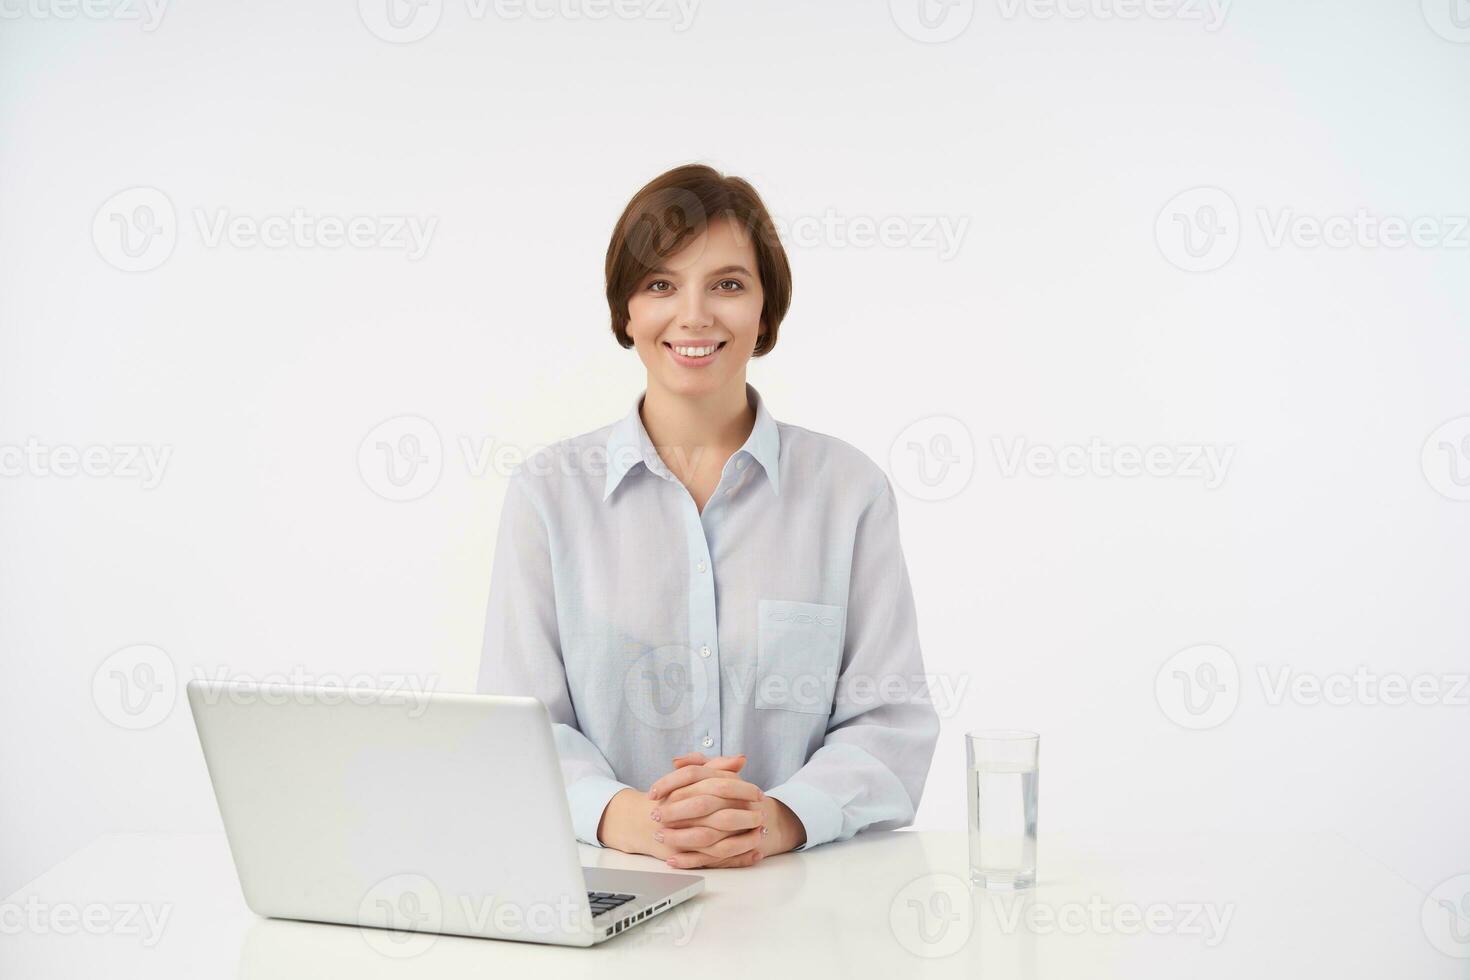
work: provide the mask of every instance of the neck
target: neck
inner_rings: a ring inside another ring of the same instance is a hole
[[[693,396],[676,393],[649,383],[641,407],[641,418],[651,440],[670,470],[683,479],[708,455],[723,460],[742,446],[753,430],[756,413],[747,396],[743,374],[729,384],[709,393]]]

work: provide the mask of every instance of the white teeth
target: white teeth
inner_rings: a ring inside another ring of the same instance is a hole
[[[676,346],[672,348],[678,353],[684,356],[693,357],[703,357],[711,354],[718,349],[717,346],[701,347]]]

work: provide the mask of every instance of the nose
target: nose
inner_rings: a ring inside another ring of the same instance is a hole
[[[686,290],[678,311],[678,322],[681,329],[688,330],[704,330],[713,325],[713,317],[703,290]]]

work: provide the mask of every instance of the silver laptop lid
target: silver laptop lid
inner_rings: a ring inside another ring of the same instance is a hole
[[[592,923],[550,725],[543,705],[533,698],[417,692],[385,692],[192,680],[186,688],[247,905],[260,915],[384,928],[574,945],[592,943]]]

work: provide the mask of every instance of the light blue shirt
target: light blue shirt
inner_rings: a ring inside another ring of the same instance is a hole
[[[684,752],[748,756],[742,775],[790,808],[806,827],[806,847],[911,823],[920,800],[939,728],[923,668],[911,587],[900,544],[896,498],[886,474],[863,453],[841,440],[774,420],[755,389],[746,385],[757,419],[745,444],[729,459],[703,512],[658,455],[640,418],[641,393],[623,420],[536,451],[516,470],[508,483],[495,550],[479,683],[480,691],[536,696],[550,713],[576,835],[594,846],[602,813],[613,795],[627,786],[645,790]]]

